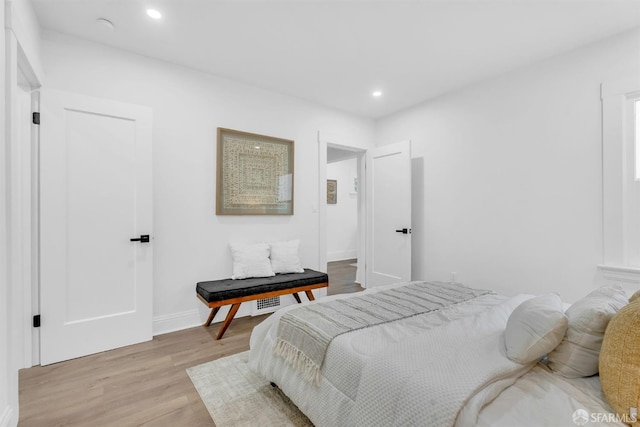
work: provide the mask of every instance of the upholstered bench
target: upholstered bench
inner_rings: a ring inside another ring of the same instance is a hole
[[[304,292],[309,300],[314,300],[312,290],[328,286],[328,274],[305,268],[303,273],[296,273],[280,274],[270,277],[235,280],[229,279],[201,282],[197,283],[196,289],[197,297],[212,310],[204,326],[209,326],[221,306],[232,305],[215,339],[221,339],[237,312],[242,302],[279,296],[291,293],[299,304],[301,300],[297,293]]]

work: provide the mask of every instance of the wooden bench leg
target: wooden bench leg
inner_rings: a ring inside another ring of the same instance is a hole
[[[305,292],[309,300],[310,301],[314,301],[315,299],[313,294],[311,290],[309,290],[305,291]]]
[[[219,311],[220,307],[216,307],[212,309],[210,314],[207,320],[203,326],[208,327],[212,322],[212,321],[217,313]]]
[[[298,294],[294,292],[292,295],[293,295],[298,304],[302,303],[301,302],[301,300]]]
[[[225,332],[228,327],[231,323],[241,304],[242,303],[236,303],[231,306],[231,307],[227,315],[223,324],[220,329],[216,338],[216,340],[217,340],[221,339]]]

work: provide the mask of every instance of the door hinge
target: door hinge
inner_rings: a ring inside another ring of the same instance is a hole
[[[32,115],[32,123],[38,125],[40,124],[40,112],[33,112]]]
[[[35,328],[39,328],[41,325],[41,317],[40,315],[37,315],[33,316],[33,327]]]

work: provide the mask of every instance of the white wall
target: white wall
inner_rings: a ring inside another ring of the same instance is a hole
[[[6,40],[4,26],[0,34],[0,99],[4,100],[0,104],[0,128],[2,133],[0,143],[0,265],[0,427],[9,425],[12,408],[10,402],[10,395],[18,393],[9,384],[10,367],[8,363],[9,355],[8,337],[10,333],[9,322],[9,297],[7,263],[7,223],[6,210],[9,198],[6,182],[7,161],[6,152],[5,115],[6,117],[5,104],[6,95],[5,86],[6,77],[5,48]],[[0,23],[5,23],[5,4],[0,4]]]
[[[305,267],[317,268],[318,260],[318,131],[363,148],[373,143],[373,122],[316,106],[312,104],[170,64],[60,35],[48,33],[43,38],[43,62],[47,78],[44,86],[153,107],[154,229],[154,313],[156,333],[204,322],[208,310],[195,296],[195,282],[230,277],[232,265],[228,245],[229,241],[248,242],[301,238],[300,256]],[[216,131],[217,126],[295,140],[294,216],[215,216]],[[227,313],[222,309],[215,321]],[[242,306],[239,315],[249,310]]]
[[[357,176],[357,159],[354,158],[327,164],[327,179],[337,180],[337,204],[327,204],[327,258],[328,262],[340,260],[357,258],[358,226],[357,194],[354,189],[354,180]]]
[[[640,74],[640,31],[626,33],[504,75],[498,78],[443,96],[377,122],[376,138],[379,145],[406,139],[412,140],[414,198],[413,203],[413,278],[449,280],[449,272],[458,272],[458,280],[473,286],[490,288],[508,294],[523,292],[537,293],[558,291],[569,303],[587,293],[594,285],[597,264],[602,261],[602,167],[600,83],[634,72]]]

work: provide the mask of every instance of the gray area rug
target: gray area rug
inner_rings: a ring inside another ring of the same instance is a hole
[[[248,352],[244,352],[186,369],[187,372],[217,427],[238,426],[309,426],[313,425],[279,389],[271,386],[269,382],[252,372],[248,365]]]

